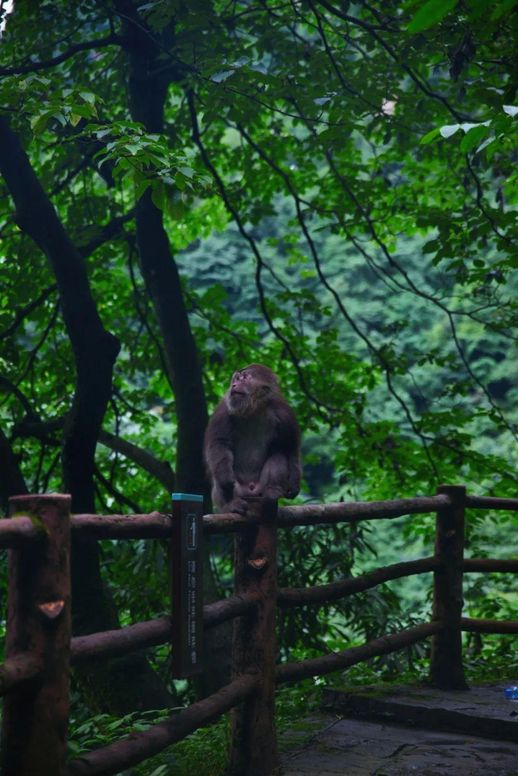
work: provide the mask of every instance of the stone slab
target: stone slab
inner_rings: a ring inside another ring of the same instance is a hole
[[[355,718],[374,719],[437,730],[451,731],[518,743],[518,702],[512,702],[504,697],[504,686],[518,683],[516,679],[500,684],[477,685],[466,691],[447,691],[434,689],[426,686],[370,686],[360,689],[345,689],[325,688],[323,696],[323,709]]]
[[[489,773],[493,776],[518,776],[518,744],[459,734],[404,727],[386,723],[334,718],[322,715],[320,731],[302,745],[285,753],[282,758],[282,776],[387,776],[408,776],[413,773],[422,776],[475,776]]]

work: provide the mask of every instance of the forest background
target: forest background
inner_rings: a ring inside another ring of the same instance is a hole
[[[0,364],[0,496],[4,509],[10,494],[53,491],[72,493],[74,512],[122,513],[168,511],[170,490],[208,493],[200,450],[207,419],[234,369],[256,361],[274,368],[302,426],[304,483],[299,502],[374,499],[433,494],[440,483],[465,484],[471,493],[516,496],[516,280],[515,275],[516,134],[515,3],[508,0],[438,0],[376,3],[311,0],[268,2],[90,0],[75,2],[18,2],[4,19],[0,48]],[[160,543],[108,543],[73,547],[74,632],[93,632],[160,615],[167,606],[167,557]],[[333,537],[316,529],[295,530],[281,547],[280,572],[285,585],[313,584],[419,554],[433,540],[431,518],[334,529]],[[382,588],[320,612],[286,613],[280,624],[281,650],[294,656],[370,637],[423,618],[430,607],[428,588],[415,582]],[[169,680],[166,655],[159,651],[149,660],[143,655],[114,660],[75,676],[77,696],[90,710],[121,713],[170,705],[187,690]],[[466,615],[517,619],[518,604],[511,577],[470,575],[466,593]],[[516,519],[509,514],[472,514],[468,518],[468,553],[507,557],[517,552]],[[208,596],[219,596],[231,586],[229,545],[214,545],[208,573]],[[469,645],[474,658],[513,667],[517,660],[509,639],[490,637]],[[215,661],[226,650],[224,634],[211,645]],[[402,669],[392,658],[381,666],[388,672]],[[214,670],[205,689],[222,678]]]

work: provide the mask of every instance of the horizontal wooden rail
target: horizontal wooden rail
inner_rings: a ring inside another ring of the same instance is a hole
[[[464,572],[518,572],[518,559],[501,559],[479,558],[464,559],[463,568]]]
[[[486,509],[507,510],[515,511],[518,510],[518,498],[485,497],[466,495],[465,506],[468,508]]]
[[[409,514],[428,513],[450,504],[448,496],[440,494],[432,497],[422,497],[376,502],[344,502],[329,504],[313,504],[279,508],[279,527],[290,527],[294,525],[329,524],[340,522],[355,522],[359,520],[393,518]],[[97,539],[136,538],[170,538],[171,532],[170,515],[157,512],[148,514],[122,515],[108,515],[78,514],[71,517],[71,525],[74,536],[86,536]],[[210,534],[217,533],[235,532],[257,520],[250,516],[246,517],[233,513],[214,515],[204,515],[203,520],[204,531]]]
[[[71,641],[71,661],[73,665],[101,656],[113,656],[125,654],[134,650],[148,648],[162,644],[171,639],[171,620],[169,616],[159,618],[134,624],[118,629],[74,637]],[[211,628],[229,619],[245,614],[253,608],[257,601],[256,597],[243,595],[231,597],[203,606],[203,622],[205,628]]]
[[[449,496],[441,494],[433,497],[421,497],[375,502],[344,502],[328,504],[311,504],[300,506],[283,507],[279,509],[279,527],[316,525],[326,523],[332,524],[340,522],[355,522],[370,519],[377,519],[394,518],[406,515],[433,512],[440,508],[449,506],[451,502]]]
[[[171,538],[171,515],[157,512],[153,512],[149,514],[117,515],[76,514],[71,517],[71,524],[72,534],[75,539],[85,537],[99,539],[108,539]]]
[[[115,656],[125,654],[134,650],[148,648],[165,643],[171,636],[171,621],[169,616],[156,619],[138,623],[118,629],[94,633],[86,635],[73,637],[71,641],[71,664],[74,665],[101,656]]]
[[[210,628],[220,624],[228,620],[248,613],[258,604],[258,596],[254,593],[241,593],[243,594],[231,596],[225,599],[205,605],[203,608],[203,620],[204,628]]]
[[[33,655],[29,653],[20,653],[15,656],[7,659],[4,663],[0,664],[0,695],[4,694],[13,687],[25,681],[35,678],[41,674],[43,669],[42,663]]]
[[[353,522],[370,519],[394,518],[406,515],[433,512],[450,504],[449,496],[441,494],[431,497],[421,497],[373,502],[344,502],[328,504],[311,504],[279,508],[279,527],[288,527],[342,522]],[[148,514],[115,515],[78,514],[71,517],[71,525],[74,535],[98,539],[125,538],[169,538],[171,530],[171,514],[153,512]],[[20,517],[13,521],[0,521],[0,547],[11,546],[23,535],[30,539],[38,539],[38,529],[33,526],[29,518]],[[208,534],[234,532],[251,523],[250,516],[244,517],[234,513],[203,516],[204,529]],[[518,510],[518,499],[468,496],[465,505],[472,508]],[[19,527],[14,527],[15,521]]]
[[[242,675],[214,694],[195,703],[166,720],[140,733],[114,743],[104,748],[92,751],[69,763],[66,772],[67,776],[110,776],[132,767],[158,753],[168,746],[184,738],[190,733],[207,724],[240,703],[254,692],[260,681],[259,675]]]
[[[278,605],[283,608],[291,608],[297,606],[309,604],[320,604],[336,600],[348,595],[374,587],[381,583],[391,580],[436,570],[440,562],[434,557],[430,557],[419,560],[394,564],[364,574],[356,577],[343,579],[336,582],[323,585],[304,588],[283,588],[279,590],[278,599]]]
[[[439,632],[444,628],[444,624],[438,621],[417,625],[394,634],[390,634],[371,641],[361,646],[353,647],[343,651],[301,661],[288,663],[278,666],[276,672],[277,683],[292,681],[297,681],[317,675],[323,675],[352,666],[367,659],[397,651],[420,641]]]
[[[41,541],[46,535],[44,529],[34,524],[30,517],[24,516],[14,518],[10,519],[0,520],[0,548],[16,548],[27,542]]]
[[[114,539],[171,538],[172,527],[170,514],[155,512],[148,514],[108,515],[80,514],[72,515],[71,526],[74,537],[85,537],[97,539]],[[245,517],[235,513],[213,515],[203,515],[203,522],[204,532],[210,534],[235,532],[257,520],[249,516]]]
[[[257,524],[261,522],[259,517],[256,513],[252,512],[244,516],[234,513],[228,513],[212,515],[203,515],[203,523],[204,533],[210,534],[236,532],[247,526]]]
[[[279,590],[278,605],[283,608],[290,608],[301,605],[326,603],[339,599],[347,595],[365,590],[387,581],[412,575],[434,571],[439,566],[436,558],[430,557],[415,561],[405,562],[391,565],[354,578],[349,578],[325,585],[308,588],[283,588]],[[171,622],[169,617],[163,617],[114,630],[72,638],[71,659],[73,664],[104,655],[120,655],[136,649],[148,648],[165,643],[171,636]],[[241,596],[230,597],[204,606],[203,612],[204,628],[213,627],[227,620],[244,614],[252,609],[256,602],[254,596]],[[505,623],[495,624],[493,631],[489,625],[495,621],[470,620],[465,617],[463,630],[479,630],[483,632],[515,632],[512,622],[507,630]],[[516,570],[517,561],[493,561],[487,559],[472,559],[474,568],[468,570]],[[483,561],[483,568],[477,565]],[[513,564],[512,568],[508,567],[509,562]],[[500,569],[500,564],[506,565]]]
[[[279,508],[279,527],[290,527],[294,525],[329,524],[340,522],[355,522],[361,520],[391,518],[412,514],[431,512],[449,504],[449,497],[444,495],[377,502],[349,502],[320,505],[316,504]],[[148,538],[170,538],[171,532],[170,515],[157,512],[148,514],[114,515],[78,514],[71,517],[71,526],[74,536],[86,536],[97,539]],[[215,515],[203,515],[204,532],[209,534],[235,532],[258,520],[254,517],[230,513]]]
[[[518,634],[518,621],[502,621],[485,619],[471,618],[461,618],[461,627],[464,632],[470,632],[500,634]]]

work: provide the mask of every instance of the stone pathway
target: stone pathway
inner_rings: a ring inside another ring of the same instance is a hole
[[[420,729],[411,729],[383,723],[340,719],[331,720],[322,714],[321,722],[324,728],[301,747],[288,752],[282,757],[283,776],[392,776],[406,776],[413,773],[422,776],[470,776],[484,773],[488,776],[518,776],[518,744],[464,735]]]
[[[413,773],[422,776],[518,776],[518,705],[503,698],[503,685],[483,685],[464,691],[444,692],[425,687],[366,687],[361,690],[329,689],[324,692],[323,707],[326,712],[313,717],[281,739],[283,776],[406,776]]]

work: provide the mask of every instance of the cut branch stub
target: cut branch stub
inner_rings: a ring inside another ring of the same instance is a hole
[[[46,618],[50,620],[54,620],[60,615],[63,610],[65,606],[65,600],[58,600],[56,601],[51,601],[43,603],[37,605],[37,607],[40,611]]]

